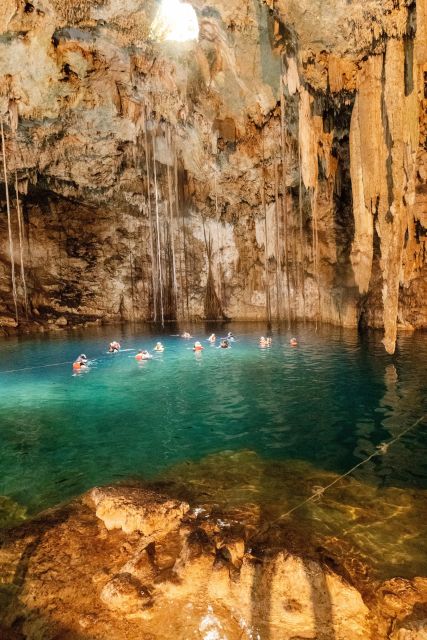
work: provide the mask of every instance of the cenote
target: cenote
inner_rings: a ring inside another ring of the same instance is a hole
[[[192,353],[193,342],[149,326],[93,329],[58,335],[3,340],[0,349],[1,415],[0,494],[25,507],[30,515],[74,497],[93,486],[136,479],[151,482],[181,481],[194,489],[198,497],[212,493],[215,503],[226,507],[249,499],[263,504],[266,522],[310,495],[313,486],[322,485],[356,465],[427,412],[425,373],[427,335],[401,335],[394,357],[384,353],[378,333],[361,336],[355,331],[328,327],[299,326],[291,330],[279,325],[273,327],[271,348],[261,350],[257,339],[267,332],[266,325],[246,323],[223,326],[186,326],[205,346],[201,354]],[[400,544],[398,571],[409,576],[422,569],[426,534],[424,509],[427,474],[423,452],[427,443],[425,424],[421,423],[381,455],[362,466],[334,489],[334,502],[349,505],[345,490],[353,494],[352,510],[366,507],[367,514],[351,515],[352,527],[364,526],[362,547],[370,537],[378,535],[396,550]],[[220,336],[232,329],[237,339],[229,350],[221,350],[205,341],[212,329]],[[136,348],[152,349],[158,338],[164,343],[166,351],[141,364],[135,361]],[[83,351],[92,362],[88,373],[73,375],[71,363]],[[335,526],[320,514],[315,516],[311,526],[329,529]],[[120,339],[122,352],[112,355],[105,351],[112,338]],[[401,539],[411,518],[413,533]],[[288,340],[295,334],[299,345],[292,349]],[[313,511],[293,518],[313,519]],[[393,562],[389,548],[386,563]]]
[[[64,0],[6,0],[0,21],[0,639],[33,640],[398,640],[427,637],[427,214],[427,1],[357,0],[211,0]],[[236,338],[228,350],[218,344],[230,331]],[[90,365],[78,370],[78,355],[86,354]],[[107,352],[113,340],[122,344],[117,354]],[[272,337],[272,344],[260,345],[262,335]],[[135,358],[146,349],[150,359]]]

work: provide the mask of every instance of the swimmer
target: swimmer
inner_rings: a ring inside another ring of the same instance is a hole
[[[192,337],[190,333],[186,332],[184,332],[181,336],[181,338],[187,339],[191,339]]]
[[[121,346],[119,342],[115,341],[114,341],[110,343],[109,348],[109,353],[116,353],[120,351]]]
[[[220,348],[225,349],[230,348],[230,346],[228,340],[229,339],[222,339],[220,344]]]
[[[261,346],[267,346],[268,343],[266,338],[263,336],[261,336],[259,340],[260,347]]]
[[[86,369],[88,366],[88,360],[86,354],[82,354],[78,356],[78,358],[74,361],[73,366],[73,370],[77,370]]]
[[[199,352],[203,350],[204,348],[199,341],[196,341],[194,345],[193,350],[195,352]]]
[[[157,342],[154,348],[154,351],[161,352],[163,352],[164,351],[164,347],[161,342]]]
[[[229,341],[235,341],[235,338],[232,332],[228,332],[226,340],[227,339]]]
[[[136,360],[139,361],[152,359],[151,353],[150,355],[149,352],[145,350],[139,350],[135,357]]]
[[[292,339],[291,337],[290,344],[292,346],[297,346],[298,344],[297,340],[294,336]]]
[[[216,337],[215,333],[212,333],[210,337],[209,336],[208,340],[211,344],[215,343],[216,339]]]

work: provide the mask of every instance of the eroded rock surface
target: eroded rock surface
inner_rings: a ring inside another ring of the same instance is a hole
[[[45,514],[3,534],[0,551],[1,585],[0,623],[6,637],[49,640],[54,638],[119,640],[123,638],[178,639],[201,638],[294,640],[298,638],[325,640],[421,639],[426,630],[423,614],[427,583],[425,579],[388,581],[379,588],[375,582],[367,583],[363,594],[319,559],[289,552],[283,540],[259,538],[243,524],[225,515],[220,519],[200,508],[189,509],[187,504],[136,486],[96,489],[71,505]]]
[[[105,489],[94,489],[89,496],[96,508],[96,514],[104,523],[108,530],[119,529],[126,533],[139,532],[146,536],[153,535],[157,532],[167,533],[171,529],[175,528],[189,508],[188,504],[171,500],[167,501],[155,493],[148,491],[143,491],[139,488],[118,488],[113,487]]]

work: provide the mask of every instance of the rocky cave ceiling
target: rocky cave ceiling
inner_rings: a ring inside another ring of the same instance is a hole
[[[426,242],[427,216],[427,65],[426,0],[242,0],[192,0],[199,33],[184,41],[169,40],[162,29],[160,2],[153,0],[3,0],[0,18],[0,113],[3,125],[6,169],[0,179],[0,331],[43,329],[117,320],[252,319],[310,320],[351,327],[369,326],[383,329],[386,350],[394,352],[397,328],[410,330],[427,326]]]

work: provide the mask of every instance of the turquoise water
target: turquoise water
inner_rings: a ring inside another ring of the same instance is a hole
[[[108,328],[42,337],[5,339],[0,342],[0,493],[36,512],[74,496],[94,485],[138,477],[153,479],[182,461],[197,461],[215,452],[249,450],[270,461],[305,460],[324,471],[343,472],[374,451],[377,445],[400,432],[427,411],[426,382],[427,336],[423,334],[401,336],[395,357],[386,355],[376,332],[362,338],[355,332],[329,328],[297,327],[290,332],[283,328],[274,328],[272,348],[260,350],[257,337],[267,333],[265,325],[237,324],[217,329],[218,336],[231,329],[239,338],[230,350],[215,349],[205,341],[213,326],[186,326],[206,347],[199,357],[192,352],[192,342],[158,332],[153,328]],[[388,453],[355,473],[356,478],[379,487],[427,488],[426,423],[401,439]],[[153,348],[157,339],[164,341],[166,352],[138,365],[131,350],[108,356],[105,348],[112,339],[119,339],[123,349]],[[74,376],[70,362],[82,351],[94,362],[87,373]],[[290,347],[288,340],[294,333],[300,340],[297,348]]]

